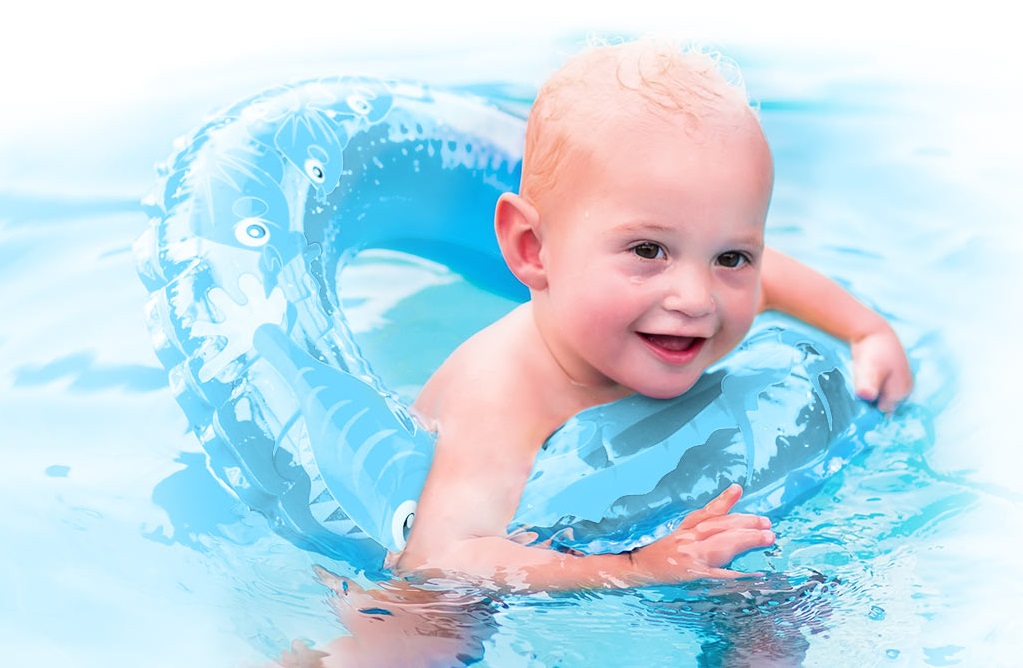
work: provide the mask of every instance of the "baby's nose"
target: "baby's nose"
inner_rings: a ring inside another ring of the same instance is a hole
[[[681,272],[670,278],[662,300],[662,305],[665,310],[681,313],[690,318],[700,318],[715,312],[716,304],[709,277],[698,271]]]

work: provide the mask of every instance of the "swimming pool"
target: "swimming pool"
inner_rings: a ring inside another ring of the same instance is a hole
[[[1015,383],[1022,370],[1015,346],[1023,319],[1019,297],[1023,249],[1012,195],[1019,130],[1000,130],[1007,108],[990,102],[989,92],[931,79],[909,79],[885,63],[818,55],[814,61],[750,47],[728,50],[744,69],[776,155],[778,184],[769,222],[770,242],[827,272],[892,316],[902,336],[925,351],[937,371],[919,380],[925,408],[910,408],[876,446],[778,525],[779,547],[742,561],[778,574],[749,586],[661,588],[608,595],[516,598],[494,609],[484,640],[483,666],[695,665],[698,654],[713,665],[746,656],[777,657],[786,665],[1011,665],[1022,624],[1013,615],[1022,598],[1015,541],[1023,525]],[[140,316],[145,293],[135,276],[130,246],[147,222],[139,202],[174,138],[199,124],[204,114],[268,84],[326,71],[323,59],[261,72],[215,73],[173,85],[175,95],[142,99],[97,115],[4,138],[0,169],[0,420],[5,467],[0,474],[0,643],[8,665],[255,666],[299,638],[320,644],[342,633],[312,566],[345,574],[345,565],[299,550],[270,532],[262,518],[240,508],[206,473],[202,453],[170,395]],[[508,308],[439,266],[379,253],[349,269],[362,291],[349,294],[361,342],[385,379],[409,396],[458,339]],[[462,84],[525,105],[533,83],[575,43],[568,37],[510,71],[493,54],[453,75],[447,64],[466,60],[456,48],[426,61],[399,54],[375,60],[334,58],[329,65]],[[416,356],[394,355],[415,345]]]

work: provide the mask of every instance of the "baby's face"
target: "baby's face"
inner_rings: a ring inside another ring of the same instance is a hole
[[[738,125],[706,125],[690,133],[663,120],[641,127],[618,124],[586,158],[576,161],[563,174],[556,192],[548,193],[541,204],[541,250],[548,286],[533,300],[542,311],[548,344],[564,369],[579,383],[609,385],[657,398],[673,397],[688,391],[707,367],[733,349],[746,334],[758,307],[764,227],[773,179],[771,155],[759,126],[751,115]]]

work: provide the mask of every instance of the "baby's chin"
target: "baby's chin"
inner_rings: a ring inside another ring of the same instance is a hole
[[[657,399],[664,400],[677,398],[692,389],[703,374],[702,370],[690,379],[679,379],[674,382],[667,382],[659,384],[643,383],[638,383],[636,387],[630,387],[633,392],[652,399]]]

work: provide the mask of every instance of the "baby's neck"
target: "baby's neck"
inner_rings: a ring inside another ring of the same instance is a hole
[[[582,410],[594,406],[612,402],[635,393],[634,391],[603,376],[587,375],[579,371],[584,365],[576,360],[574,355],[559,345],[556,337],[545,335],[543,323],[539,322],[531,302],[520,307],[515,315],[522,319],[518,324],[525,339],[533,339],[529,347],[536,352],[536,377],[545,385],[536,389],[551,396],[554,404],[566,411],[563,421]]]

